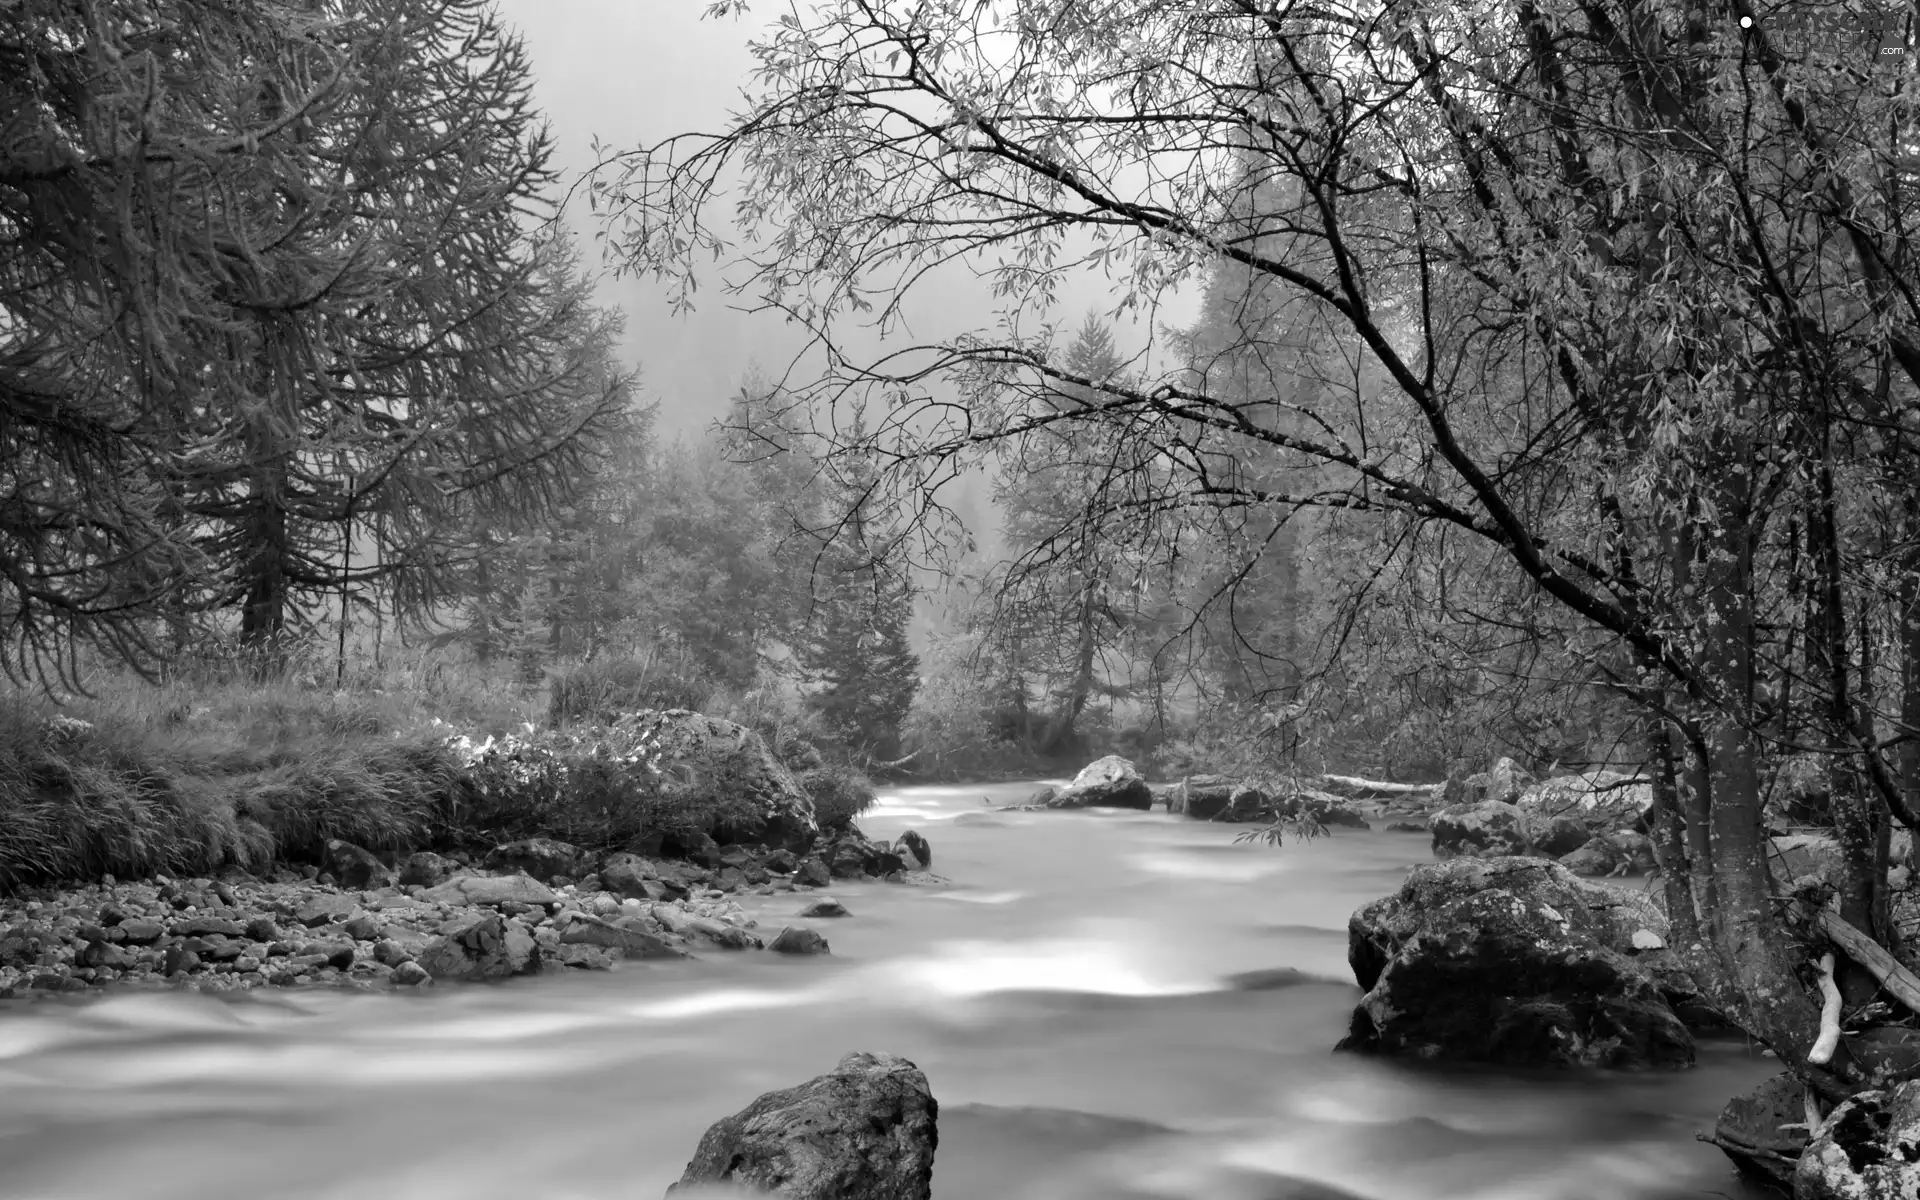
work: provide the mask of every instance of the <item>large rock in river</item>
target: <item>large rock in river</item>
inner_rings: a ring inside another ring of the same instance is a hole
[[[681,1178],[667,1193],[704,1184],[725,1184],[796,1200],[930,1200],[938,1108],[923,1072],[903,1057],[855,1052],[843,1058],[833,1072],[789,1089],[764,1094],[742,1111],[715,1124],[706,1132]]]
[[[1218,775],[1194,775],[1183,778],[1169,795],[1168,810],[1174,813],[1183,813],[1192,819],[1213,820],[1226,809],[1238,784],[1234,778]]]
[[[1132,762],[1117,755],[1110,755],[1095,761],[1081,770],[1067,788],[1055,794],[1046,804],[1049,808],[1119,807],[1148,810],[1152,807],[1152,792]]]
[[[654,748],[661,771],[691,775],[697,779],[724,781],[726,807],[713,833],[718,840],[730,844],[759,844],[803,854],[820,831],[812,802],[793,775],[755,731],[737,723],[683,709],[645,711],[623,715],[620,720]]]
[[[1862,1092],[1835,1107],[1813,1134],[1793,1173],[1794,1200],[1907,1200],[1920,1195],[1920,1081],[1908,1081],[1888,1090]]]
[[[1586,882],[1544,859],[1510,858],[1454,860],[1416,866],[1399,892],[1357,910],[1349,924],[1349,962],[1365,995],[1355,1010],[1344,1048],[1422,1059],[1483,1062],[1512,1066],[1570,1066],[1626,1069],[1684,1067],[1694,1062],[1694,1040],[1673,1006],[1693,1002],[1692,985],[1664,951],[1669,928],[1657,905],[1645,894]]]

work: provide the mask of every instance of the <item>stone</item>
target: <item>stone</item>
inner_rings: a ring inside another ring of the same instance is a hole
[[[509,874],[520,873],[546,884],[551,884],[556,877],[576,875],[579,871],[581,855],[577,847],[558,840],[535,837],[508,843],[495,848],[485,857],[484,864],[488,869]]]
[[[1195,820],[1213,820],[1225,811],[1238,781],[1219,775],[1193,775],[1183,778],[1175,788],[1169,800],[1169,811],[1182,813]]]
[[[907,830],[895,841],[894,850],[910,870],[929,870],[932,865],[930,845],[924,836],[913,830]]]
[[[297,947],[294,956],[295,960],[311,960],[320,964],[344,970],[352,966],[356,955],[356,949],[351,941],[310,941]]]
[[[173,923],[172,932],[180,936],[199,936],[218,935],[232,937],[245,936],[245,927],[238,922],[227,918],[208,916],[194,916]]]
[[[1534,848],[1541,853],[1557,858],[1578,849],[1595,836],[1584,823],[1566,816],[1556,816],[1546,820],[1544,827],[1535,824]]]
[[[280,939],[281,933],[277,924],[271,918],[264,916],[257,916],[248,920],[242,934],[252,942],[272,942]]]
[[[438,936],[415,956],[415,961],[436,979],[491,979],[538,972],[540,961],[538,944],[523,925],[505,919],[495,913],[475,913],[449,921]]]
[[[1789,1073],[1782,1073],[1760,1084],[1757,1088],[1726,1103],[1717,1120],[1712,1140],[1731,1159],[1741,1174],[1781,1191],[1790,1189],[1795,1167],[1809,1140],[1804,1113],[1805,1086]]]
[[[150,946],[159,941],[166,933],[165,928],[156,922],[144,919],[123,920],[116,928],[122,933],[124,944],[136,946]]]
[[[830,954],[828,940],[815,931],[806,928],[789,926],[782,929],[767,945],[768,950],[778,953],[794,955]]]
[[[428,851],[421,851],[410,855],[402,864],[397,883],[403,887],[420,887],[433,888],[450,878],[458,868],[457,864],[439,854]]]
[[[804,918],[835,918],[848,917],[850,913],[839,900],[829,896],[819,896],[801,908],[795,915]]]
[[[1524,789],[1514,803],[1542,826],[1558,817],[1578,822],[1595,836],[1626,829],[1644,829],[1644,817],[1653,800],[1652,783],[1643,777],[1597,768],[1580,774],[1549,778]]]
[[[1444,859],[1461,856],[1499,857],[1533,853],[1532,829],[1525,813],[1513,804],[1496,801],[1482,801],[1443,810],[1434,814],[1429,821],[1434,856]]]
[[[1400,892],[1358,909],[1349,923],[1349,962],[1365,995],[1356,1007],[1344,1048],[1426,1060],[1481,1062],[1513,1067],[1679,1068],[1693,1064],[1694,1041],[1676,1006],[1697,1003],[1691,981],[1666,952],[1634,945],[1643,931],[1666,943],[1670,931],[1656,903],[1645,894],[1582,881],[1560,865],[1531,857],[1482,858],[1461,858],[1414,867]]]
[[[661,906],[654,910],[655,918],[670,931],[682,937],[701,939],[723,949],[757,949],[761,947],[761,941],[743,929],[713,918],[695,915],[671,906]]]
[[[768,872],[786,875],[791,874],[798,869],[799,861],[792,851],[783,848],[770,851],[763,859],[761,865]]]
[[[137,964],[139,960],[137,956],[123,946],[103,941],[89,942],[78,954],[76,961],[79,965],[99,969],[125,970]]]
[[[1907,1081],[1887,1090],[1860,1092],[1835,1107],[1813,1133],[1791,1176],[1795,1200],[1907,1200],[1920,1194],[1920,1081]]]
[[[795,875],[797,881],[817,887],[829,886],[833,877],[831,871],[823,861],[817,857],[809,857],[800,863]]]
[[[383,936],[386,926],[385,922],[370,914],[362,913],[351,918],[343,924],[344,931],[357,941],[375,941]]]
[[[558,896],[546,885],[525,875],[493,876],[464,875],[455,877],[427,891],[422,898],[430,902],[457,905],[491,905],[512,901],[528,904],[548,905],[557,902]]]
[[[413,960],[412,952],[394,939],[381,939],[375,944],[373,953],[375,961],[393,967]]]
[[[652,899],[648,884],[659,885],[659,872],[651,861],[639,855],[623,852],[610,856],[598,872],[603,889],[618,895],[646,899]]]
[[[717,840],[709,833],[698,830],[677,830],[667,832],[662,839],[661,852],[667,856],[683,858],[710,871],[719,869],[722,850]]]
[[[713,1125],[703,1137],[680,1180],[666,1193],[711,1184],[729,1185],[790,1200],[930,1200],[939,1110],[923,1072],[903,1057],[855,1052],[844,1057],[832,1072],[795,1087],[762,1095],[744,1110]]]
[[[324,893],[312,896],[299,906],[294,915],[296,921],[309,929],[344,921],[354,914],[359,905],[351,898],[337,894]]]
[[[339,839],[332,839],[326,843],[322,869],[333,875],[340,886],[356,890],[371,890],[386,886],[393,879],[393,872],[371,852],[355,844]]]
[[[1153,794],[1136,767],[1131,761],[1116,755],[1108,755],[1084,767],[1067,788],[1043,803],[1050,809],[1074,809],[1090,807],[1116,807],[1151,810]]]
[[[578,912],[560,933],[561,945],[587,945],[615,951],[630,959],[687,958],[686,952],[672,946],[653,933],[631,928],[599,917]]]
[[[1351,802],[1331,794],[1295,784],[1278,791],[1267,801],[1267,807],[1262,816],[1266,818],[1307,818],[1329,828],[1370,829],[1369,823],[1352,808]]]
[[[732,815],[714,831],[715,836],[730,844],[762,845],[802,853],[820,831],[813,804],[793,773],[755,731],[738,723],[683,709],[623,713],[616,723],[651,741],[660,769],[670,776],[690,771],[697,778],[725,778]]]
[[[1584,876],[1606,876],[1651,872],[1655,866],[1652,843],[1646,835],[1627,829],[1607,833],[1591,838],[1576,850],[1561,857],[1561,864],[1576,874]]]
[[[409,960],[401,963],[394,967],[392,979],[395,984],[402,986],[416,986],[433,982],[429,971],[417,962]]]
[[[187,973],[200,967],[200,959],[197,953],[183,946],[171,946],[166,949],[162,962],[162,973],[169,977]]]
[[[570,969],[605,971],[613,970],[622,956],[621,952],[607,947],[580,943],[558,945],[546,956],[546,961]]]
[[[1496,761],[1486,774],[1484,789],[1480,798],[1485,800],[1511,804],[1517,802],[1524,791],[1535,782],[1533,776],[1510,757],[1502,757]]]
[[[1429,832],[1427,824],[1419,821],[1403,820],[1397,820],[1388,823],[1384,828],[1384,832],[1399,833],[1413,833],[1424,834]]]

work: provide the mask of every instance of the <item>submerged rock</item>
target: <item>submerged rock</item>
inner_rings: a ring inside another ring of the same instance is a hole
[[[840,901],[830,896],[820,896],[802,907],[796,915],[803,918],[837,918],[846,917],[851,914]]]
[[[1082,768],[1068,787],[1044,803],[1051,809],[1072,809],[1092,807],[1116,807],[1151,810],[1153,794],[1136,767],[1131,761],[1116,755],[1108,755]]]
[[[679,1182],[666,1193],[705,1184],[729,1184],[794,1200],[930,1200],[939,1110],[923,1072],[903,1057],[855,1052],[843,1058],[833,1072],[786,1090],[767,1093],[737,1114],[719,1121],[706,1132]]]
[[[1596,1066],[1620,1069],[1684,1067],[1695,1060],[1692,1037],[1673,1005],[1696,1002],[1691,982],[1662,949],[1670,933],[1655,902],[1641,894],[1581,881],[1560,865],[1536,859],[1509,857],[1479,860],[1468,858],[1416,866],[1399,892],[1357,910],[1349,924],[1349,962],[1365,995],[1356,1007],[1343,1048],[1414,1058],[1485,1062],[1513,1066]]]
[[[828,940],[814,930],[790,926],[782,929],[767,946],[768,950],[782,954],[803,955],[828,954],[830,950]]]

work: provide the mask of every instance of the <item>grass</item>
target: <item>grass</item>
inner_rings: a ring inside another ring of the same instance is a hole
[[[82,678],[86,695],[53,697],[20,690],[0,692],[0,891],[87,878],[208,875],[230,865],[257,872],[277,863],[318,863],[328,839],[341,838],[372,850],[472,849],[537,834],[599,849],[634,845],[654,833],[725,833],[754,812],[750,783],[727,754],[658,774],[637,765],[642,748],[607,717],[632,708],[691,706],[687,685],[635,664],[610,663],[553,674],[549,686],[522,687],[511,664],[482,665],[459,650],[389,654],[377,666],[362,652],[338,678],[322,647],[267,670],[219,647],[181,663],[160,686],[104,669]],[[709,694],[709,711],[758,729],[818,803],[824,824],[842,824],[873,803],[872,786],[855,772],[825,766],[807,733],[773,696]],[[457,732],[497,750],[475,761],[447,740]]]

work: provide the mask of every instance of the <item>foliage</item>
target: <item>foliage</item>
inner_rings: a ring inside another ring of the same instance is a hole
[[[854,769],[842,766],[823,766],[798,773],[796,778],[813,803],[816,817],[822,830],[843,830],[850,827],[855,817],[869,809],[877,798],[871,782],[865,775]]]
[[[714,689],[710,682],[683,668],[658,663],[654,655],[643,658],[601,658],[553,672],[550,681],[547,720],[554,727],[565,727],[579,721],[610,722],[622,713],[639,710],[684,708],[706,712]]]

